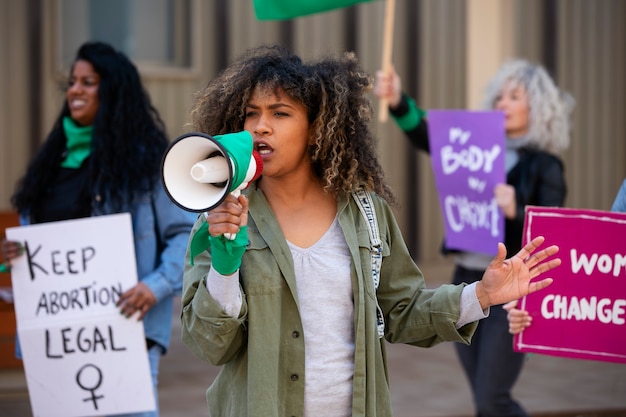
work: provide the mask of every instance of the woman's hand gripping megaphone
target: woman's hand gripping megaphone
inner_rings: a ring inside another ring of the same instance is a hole
[[[236,197],[240,195],[242,190],[248,187],[250,183],[260,177],[262,172],[263,164],[262,159],[259,153],[255,150],[252,151],[252,156],[250,159],[248,169],[243,183],[241,183],[238,187],[231,191],[231,194]],[[229,233],[223,234],[227,239],[231,240],[235,239],[235,234]]]
[[[229,191],[232,195],[238,198],[242,190],[261,175],[263,166],[262,159],[259,153],[253,149],[253,139],[249,132],[244,131],[236,133],[214,136],[213,138],[221,144],[225,152],[217,152],[205,159],[194,164],[189,171],[193,180],[200,183],[220,184],[230,184]],[[235,239],[235,234],[226,232],[225,237],[230,240]],[[204,211],[205,219],[208,213]]]

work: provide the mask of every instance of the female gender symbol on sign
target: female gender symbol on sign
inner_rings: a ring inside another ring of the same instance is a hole
[[[80,368],[76,375],[76,381],[79,386],[83,389],[91,392],[91,398],[87,398],[83,399],[84,402],[92,400],[94,405],[95,410],[98,410],[98,406],[96,400],[104,398],[104,395],[95,395],[95,390],[100,387],[102,380],[102,373],[99,368],[92,364],[87,364]],[[89,369],[93,369],[94,370],[88,373]],[[91,387],[87,386],[88,383]]]

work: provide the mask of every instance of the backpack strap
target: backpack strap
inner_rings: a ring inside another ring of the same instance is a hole
[[[371,255],[372,275],[375,291],[378,289],[380,278],[380,272],[382,261],[382,243],[380,236],[377,218],[371,194],[362,189],[351,193],[368,225],[368,229],[371,246]],[[376,299],[377,319],[377,329],[379,338],[384,337],[384,330],[385,326],[382,311]]]

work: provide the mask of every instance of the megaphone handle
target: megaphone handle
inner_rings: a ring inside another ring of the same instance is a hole
[[[230,240],[234,240],[236,236],[236,234],[230,233],[226,233],[224,234],[225,238],[226,238]],[[230,193],[235,197],[238,198],[241,193],[241,190],[239,189],[236,189]]]
[[[225,233],[224,236],[229,240],[234,240],[236,236],[236,234],[230,233]],[[241,194],[241,190],[237,189],[230,193],[233,195],[236,197],[237,197]],[[208,216],[208,213],[206,212],[203,213],[205,220],[206,220]]]

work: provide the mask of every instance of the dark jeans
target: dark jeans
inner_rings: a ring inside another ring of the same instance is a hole
[[[477,417],[529,417],[523,409],[511,396],[511,391],[522,369],[525,359],[525,354],[513,351],[513,337],[508,331],[507,312],[499,305],[490,308],[489,317],[481,320],[469,346],[459,343],[454,343],[457,353],[470,384],[477,412]],[[471,283],[481,279],[484,271],[470,270],[457,266],[454,273],[453,281],[456,285],[463,282]]]

